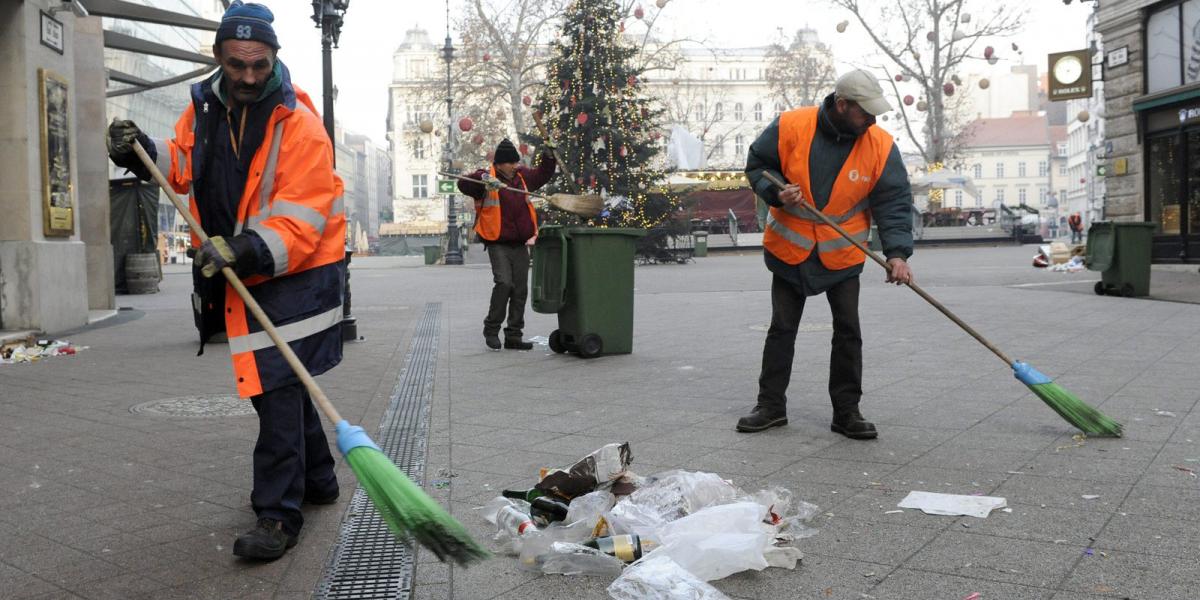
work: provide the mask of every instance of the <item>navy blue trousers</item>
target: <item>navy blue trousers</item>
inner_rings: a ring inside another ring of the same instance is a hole
[[[284,530],[293,535],[298,534],[303,524],[301,505],[305,496],[316,497],[332,496],[338,489],[332,457],[320,418],[303,384],[297,383],[253,396],[251,400],[259,418],[260,430],[253,457],[253,488],[251,499],[257,517],[282,520]]]

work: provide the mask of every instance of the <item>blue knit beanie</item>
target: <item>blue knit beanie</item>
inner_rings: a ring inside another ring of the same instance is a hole
[[[229,39],[258,41],[266,44],[277,50],[280,48],[275,32],[271,24],[274,18],[270,9],[259,3],[244,3],[240,0],[233,0],[223,16],[215,36],[215,43],[219,45],[223,41]]]

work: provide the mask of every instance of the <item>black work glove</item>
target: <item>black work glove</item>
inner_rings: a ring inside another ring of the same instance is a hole
[[[231,267],[239,277],[244,277],[254,274],[257,268],[258,258],[252,241],[243,234],[229,237],[217,236],[212,236],[196,251],[194,264],[205,278],[211,278],[227,266]]]
[[[151,178],[149,171],[137,156],[133,149],[133,144],[135,140],[140,143],[152,159],[156,159],[156,149],[146,134],[131,120],[122,120],[114,118],[108,129],[108,134],[106,142],[109,155],[114,164],[127,169],[142,179],[147,180]]]

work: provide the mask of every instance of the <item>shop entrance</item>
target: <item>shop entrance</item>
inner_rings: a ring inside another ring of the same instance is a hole
[[[1149,136],[1146,145],[1147,179],[1146,215],[1156,224],[1153,253],[1154,261],[1169,261],[1200,262],[1200,126]]]

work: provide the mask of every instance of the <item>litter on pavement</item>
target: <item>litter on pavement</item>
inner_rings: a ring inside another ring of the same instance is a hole
[[[80,351],[88,348],[85,346],[76,346],[65,340],[36,339],[31,337],[26,339],[0,345],[0,364],[27,363],[35,362],[47,357],[73,355]]]
[[[779,486],[749,493],[712,473],[671,470],[644,478],[628,470],[633,457],[627,443],[606,445],[565,469],[544,470],[541,481],[527,490],[508,490],[479,509],[483,518],[496,527],[495,537],[505,552],[517,556],[522,569],[551,574],[599,576],[613,578],[608,595],[618,600],[727,600],[726,596],[708,583],[742,571],[775,567],[793,569],[804,555],[792,542],[816,534],[806,523],[819,512],[815,505],[794,499],[790,491]]]
[[[949,516],[970,516],[980,518],[986,518],[992,510],[1005,508],[1007,499],[998,497],[966,495],[945,494],[919,491],[911,491],[897,506],[901,508],[913,508],[921,510],[927,514]]]

